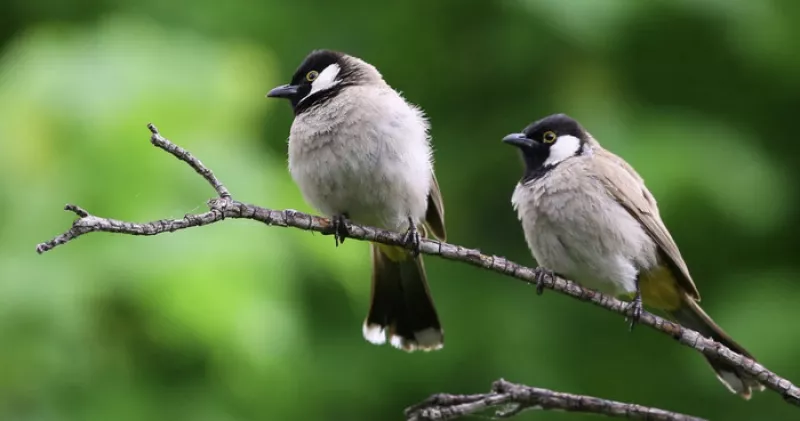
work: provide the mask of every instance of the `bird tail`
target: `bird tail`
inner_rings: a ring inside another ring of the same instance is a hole
[[[746,349],[737,343],[714,322],[703,310],[695,300],[688,296],[684,296],[681,307],[670,312],[671,316],[680,324],[716,341],[736,352],[751,359],[755,359]],[[730,391],[739,395],[746,400],[750,399],[753,390],[764,391],[764,386],[754,378],[727,364],[707,358],[708,362],[716,373],[717,377]]]
[[[370,309],[363,326],[363,335],[366,340],[375,344],[382,344],[386,342],[386,334],[388,329],[390,345],[408,352],[419,350],[427,351],[440,349],[443,345],[443,333],[433,301],[428,288],[422,256],[413,257],[405,248],[372,243],[371,248],[373,266],[372,279],[372,295]]]

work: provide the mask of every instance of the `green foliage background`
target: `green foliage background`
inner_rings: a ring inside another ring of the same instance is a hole
[[[725,391],[699,355],[647,328],[629,334],[621,317],[550,292],[539,298],[530,287],[495,274],[429,257],[426,262],[434,295],[448,335],[441,352],[411,355],[363,342],[360,331],[370,292],[367,244],[353,241],[336,250],[330,237],[236,221],[150,238],[94,234],[39,257],[33,246],[65,230],[74,217],[59,210],[69,201],[100,215],[141,222],[200,211],[213,192],[189,168],[149,145],[146,123],[154,122],[167,137],[192,151],[211,167],[239,199],[271,207],[308,210],[286,171],[286,141],[292,113],[286,103],[263,98],[269,88],[287,81],[302,58],[313,48],[338,48],[375,64],[391,84],[425,109],[432,122],[438,176],[445,199],[451,241],[533,265],[509,202],[521,169],[517,154],[498,139],[549,113],[566,112],[580,120],[604,145],[630,161],[646,179],[702,293],[704,308],[768,367],[799,382],[800,313],[798,180],[796,118],[800,105],[800,3],[794,0],[681,0],[638,2],[630,0],[410,1],[400,2],[306,1],[1,0],[0,13],[0,420],[193,420],[400,420],[403,408],[436,392],[482,392],[498,377],[537,386],[651,405],[717,420],[797,420],[800,412],[769,392],[745,402]],[[520,420],[587,420],[593,417],[562,413],[527,413]]]

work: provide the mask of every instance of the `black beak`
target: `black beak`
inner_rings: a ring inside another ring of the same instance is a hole
[[[270,91],[266,96],[273,98],[290,98],[297,94],[298,90],[298,86],[296,85],[287,84],[287,85],[278,86]]]
[[[528,138],[524,133],[514,133],[506,136],[501,140],[504,142],[516,146],[521,147],[525,146],[526,147],[530,147],[534,146],[534,142]]]

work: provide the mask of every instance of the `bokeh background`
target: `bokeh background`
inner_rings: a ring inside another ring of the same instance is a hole
[[[1,0],[0,13],[0,421],[75,420],[400,420],[403,408],[437,392],[472,393],[488,391],[491,382],[500,377],[541,387],[651,405],[717,420],[797,420],[800,413],[769,391],[744,402],[721,387],[700,355],[645,327],[629,333],[622,317],[551,292],[537,298],[532,287],[499,275],[435,258],[426,259],[432,289],[448,336],[443,351],[414,355],[366,343],[360,335],[369,295],[368,245],[354,240],[335,250],[332,238],[238,220],[151,238],[93,234],[40,256],[33,247],[66,229],[75,217],[61,210],[65,203],[76,203],[101,216],[142,222],[203,211],[213,191],[188,167],[149,145],[146,124],[153,121],[169,139],[191,150],[216,172],[238,199],[271,207],[310,211],[286,171],[286,141],[292,116],[288,103],[263,97],[270,88],[285,82],[312,48],[341,49],[375,64],[394,87],[425,109],[432,122],[438,176],[445,199],[449,240],[533,266],[509,199],[522,170],[517,152],[499,138],[547,114],[565,111],[581,121],[605,146],[629,160],[646,179],[702,293],[704,309],[769,368],[799,382],[800,214],[797,114],[800,109],[800,4],[795,0],[679,0],[638,2],[626,0],[412,1],[399,2],[307,1]],[[590,416],[560,413],[527,413],[520,420],[589,420]]]

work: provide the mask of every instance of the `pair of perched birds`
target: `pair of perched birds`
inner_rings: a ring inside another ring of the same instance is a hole
[[[433,169],[428,123],[422,111],[390,87],[375,67],[355,57],[330,50],[311,51],[296,71],[290,83],[270,90],[268,97],[289,99],[295,114],[289,137],[289,170],[307,202],[330,218],[337,243],[347,237],[347,221],[406,233],[407,248],[371,243],[373,268],[371,305],[362,329],[365,339],[376,344],[385,343],[387,330],[391,345],[407,351],[440,349],[443,344],[443,331],[428,288],[422,259],[418,254],[420,233],[446,240],[443,200]],[[634,323],[642,312],[642,302],[662,311],[681,324],[715,340],[745,356],[753,357],[732,339],[698,306],[699,293],[672,237],[661,220],[655,200],[636,171],[621,158],[604,149],[577,121],[561,113],[535,121],[519,133],[507,135],[502,141],[519,148],[524,162],[524,175],[516,187],[511,200],[519,216],[531,253],[541,267],[588,287],[631,300],[630,310]],[[752,389],[764,390],[758,381],[719,361],[709,360],[720,381],[733,392],[749,399]]]

